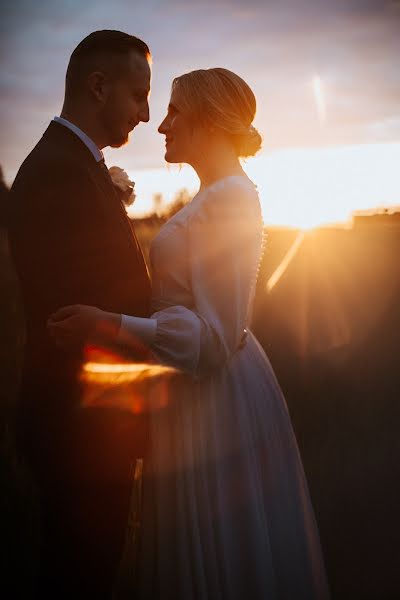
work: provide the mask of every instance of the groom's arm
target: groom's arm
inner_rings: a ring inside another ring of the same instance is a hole
[[[88,172],[84,170],[52,167],[49,172],[21,179],[13,191],[13,217],[10,224],[10,239],[13,253],[28,308],[38,317],[40,313],[44,316],[63,305],[76,302],[87,303],[93,301],[94,289],[101,273],[101,239],[105,218],[99,205],[99,193]]]

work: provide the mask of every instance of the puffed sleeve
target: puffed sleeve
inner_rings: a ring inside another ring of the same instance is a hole
[[[155,337],[152,343],[152,350],[161,361],[197,376],[201,376],[226,363],[239,346],[246,325],[261,247],[262,222],[258,196],[254,187],[246,180],[242,183],[220,182],[210,189],[198,210],[188,221],[188,259],[194,307],[189,309],[180,305],[161,310],[151,316],[157,321]]]

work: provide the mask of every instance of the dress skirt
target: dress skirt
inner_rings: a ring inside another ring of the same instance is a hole
[[[296,441],[285,401],[269,361],[255,337],[250,332],[245,347],[234,354],[224,368],[198,381],[189,376],[179,376],[154,388],[152,394],[150,461],[145,478],[141,557],[139,573],[140,590],[139,598],[169,600],[321,600],[329,597],[318,533]]]

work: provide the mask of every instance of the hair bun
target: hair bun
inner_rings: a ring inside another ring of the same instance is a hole
[[[243,158],[253,156],[259,151],[262,145],[262,138],[260,134],[256,128],[251,124],[243,133],[235,135],[235,146],[238,156]]]

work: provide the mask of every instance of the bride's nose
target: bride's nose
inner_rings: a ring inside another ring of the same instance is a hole
[[[168,129],[167,124],[167,118],[165,118],[161,123],[158,128],[158,132],[161,134],[166,134]]]

